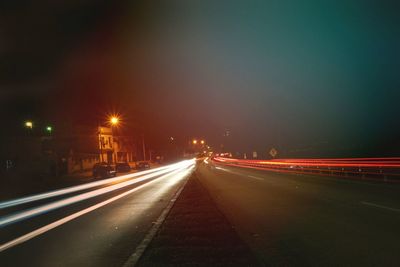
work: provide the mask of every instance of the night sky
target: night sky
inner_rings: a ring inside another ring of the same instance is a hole
[[[351,0],[325,1],[175,1],[70,1],[12,1],[0,4],[0,102],[4,125],[3,134],[10,134],[26,119],[54,122],[71,121],[77,124],[86,124],[101,120],[111,111],[123,114],[125,124],[146,132],[154,146],[171,136],[184,140],[194,136],[206,138],[215,148],[222,142],[225,130],[229,128],[232,151],[259,150],[266,151],[273,146],[286,151],[302,151],[288,155],[311,156],[398,156],[400,152],[399,100],[400,96],[400,7],[397,1],[355,1]]]

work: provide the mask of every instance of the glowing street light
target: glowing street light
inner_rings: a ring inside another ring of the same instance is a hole
[[[115,125],[114,126],[119,124],[120,120],[117,116],[112,116],[111,115],[110,120],[111,125]]]
[[[203,140],[201,140],[201,144],[204,145],[205,143],[205,141]]]
[[[192,141],[193,145],[195,145],[199,142],[195,139]]]
[[[31,121],[26,121],[25,123],[25,127],[31,129],[33,128],[33,122]]]
[[[53,128],[51,126],[47,126],[46,129],[47,132],[50,133],[52,132]]]
[[[109,116],[109,123],[111,126],[111,130],[112,140],[114,141],[111,141],[112,155],[113,160],[111,161],[117,160],[117,152],[115,148],[114,150],[112,143],[116,142],[115,141],[115,134],[113,130],[114,130],[113,128],[118,126],[120,123],[120,117],[116,114]]]

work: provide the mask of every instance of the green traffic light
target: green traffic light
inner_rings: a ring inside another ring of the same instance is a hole
[[[52,130],[53,130],[51,126],[47,126],[46,129],[48,132],[52,132]]]

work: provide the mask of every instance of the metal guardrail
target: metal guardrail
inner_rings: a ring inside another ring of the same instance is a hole
[[[215,157],[213,160],[220,163],[233,166],[261,169],[271,171],[302,174],[307,174],[339,177],[370,180],[388,182],[400,182],[400,158],[371,158],[337,159],[290,159],[268,160],[247,160],[219,157]]]

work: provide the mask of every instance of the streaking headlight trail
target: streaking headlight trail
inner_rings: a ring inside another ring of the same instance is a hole
[[[111,192],[112,191],[142,182],[170,172],[184,169],[189,167],[193,165],[195,161],[185,161],[178,164],[173,165],[163,169],[143,176],[139,178],[134,180],[130,180],[88,192],[84,193],[64,199],[60,200],[31,209],[16,213],[12,215],[0,218],[0,228],[1,228],[9,224],[13,223],[33,217],[66,206],[94,197]]]
[[[55,221],[14,239],[5,243],[0,244],[0,252],[1,252],[25,242],[35,237],[45,233],[51,230],[68,222],[86,214],[102,207],[126,196],[135,192],[143,188],[151,185],[155,183],[161,179],[169,179],[170,183],[165,183],[159,192],[160,193],[169,188],[186,177],[190,174],[194,167],[194,161],[192,162],[187,162],[178,168],[175,168],[159,177],[148,182],[140,185],[134,188],[119,194],[108,199],[100,202],[96,204],[62,218]]]
[[[27,203],[49,198],[63,195],[88,189],[106,184],[120,181],[131,178],[142,176],[145,174],[151,173],[163,170],[170,168],[177,167],[185,163],[185,161],[174,164],[153,169],[131,174],[129,174],[103,180],[65,188],[48,192],[20,198],[12,200],[0,202],[0,209],[16,206]]]

